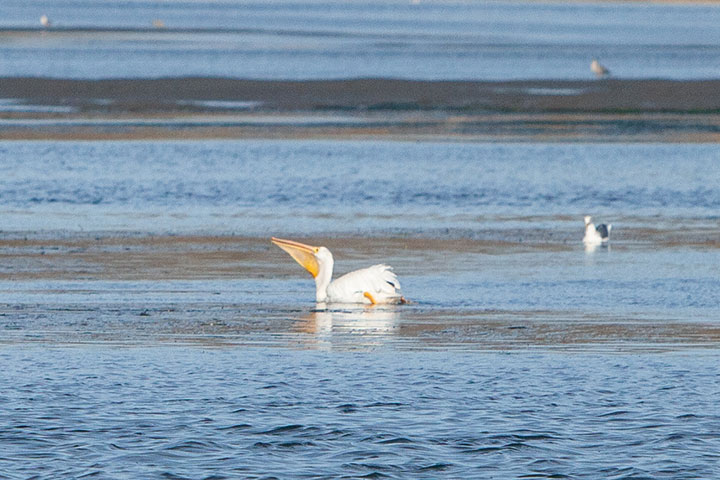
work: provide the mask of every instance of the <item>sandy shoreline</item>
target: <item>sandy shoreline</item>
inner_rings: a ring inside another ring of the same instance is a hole
[[[694,81],[644,80],[467,82],[372,79],[325,81],[265,81],[191,77],[185,78],[89,80],[34,78],[0,78],[0,97],[13,108],[0,109],[0,139],[75,139],[92,140],[115,139],[291,138],[365,138],[498,141],[720,142],[720,80]]]

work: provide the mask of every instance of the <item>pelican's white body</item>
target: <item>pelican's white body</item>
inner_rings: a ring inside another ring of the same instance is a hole
[[[368,297],[368,293],[377,304],[400,303],[402,298],[399,281],[390,266],[379,264],[370,267],[354,271],[340,277],[330,283],[326,289],[326,302],[333,303],[356,303],[373,304],[372,300]],[[317,296],[322,296],[320,291]]]
[[[316,288],[316,302],[323,303],[384,304],[393,303],[400,303],[403,299],[398,279],[391,267],[381,264],[358,270],[348,273],[332,281],[334,262],[332,254],[326,247],[320,247],[315,255],[319,265],[319,272],[315,278]]]

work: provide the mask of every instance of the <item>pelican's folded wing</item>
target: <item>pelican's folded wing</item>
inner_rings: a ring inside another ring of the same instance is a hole
[[[402,295],[399,281],[392,268],[386,265],[381,264],[348,273],[333,281],[327,289],[328,297],[331,302],[344,303],[370,303],[374,304],[391,303],[398,303],[402,301]]]

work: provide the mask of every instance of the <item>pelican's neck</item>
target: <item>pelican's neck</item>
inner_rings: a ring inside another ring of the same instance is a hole
[[[317,276],[315,277],[316,289],[316,302],[323,302],[327,301],[327,287],[331,284],[334,262],[332,256],[329,256],[319,261],[319,270]]]

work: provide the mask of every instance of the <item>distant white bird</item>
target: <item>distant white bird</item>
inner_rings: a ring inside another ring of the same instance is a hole
[[[377,304],[390,304],[407,303],[401,292],[401,287],[396,275],[389,266],[381,264],[348,273],[333,281],[332,277],[334,262],[331,252],[325,247],[314,247],[297,242],[273,237],[271,241],[290,255],[314,277],[316,285],[316,301],[320,303]]]
[[[591,71],[597,75],[595,76],[602,77],[609,75],[610,73],[609,69],[608,69],[602,65],[596,60],[598,59],[593,59],[590,66]]]
[[[46,28],[51,26],[51,22],[47,15],[43,14],[40,18],[40,22],[42,26]]]
[[[591,216],[584,216],[585,226],[585,234],[583,240],[584,244],[592,246],[595,245],[606,244],[609,240],[609,236],[612,228],[612,224],[602,224],[595,226],[592,222]]]

